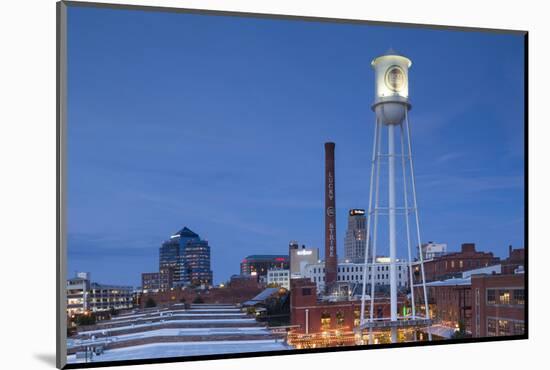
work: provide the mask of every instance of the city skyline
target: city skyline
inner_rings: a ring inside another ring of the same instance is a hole
[[[158,270],[158,248],[172,234],[186,225],[210,242],[215,283],[223,282],[239,271],[239,262],[245,255],[286,253],[290,239],[322,249],[324,244],[323,221],[323,142],[336,141],[337,245],[339,258],[343,257],[347,213],[350,208],[367,208],[369,162],[374,114],[370,109],[374,94],[370,61],[391,46],[413,59],[411,74],[412,124],[423,240],[447,243],[450,251],[458,250],[461,243],[475,242],[480,249],[505,258],[508,246],[524,247],[523,128],[523,37],[497,34],[292,21],[161,13],[69,8],[69,92],[68,237],[69,271],[91,271],[95,280],[138,286],[141,273]]]

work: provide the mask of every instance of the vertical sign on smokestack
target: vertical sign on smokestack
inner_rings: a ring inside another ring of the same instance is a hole
[[[325,276],[326,280],[325,285],[328,294],[336,282],[337,278],[337,257],[336,234],[336,224],[335,185],[335,164],[334,155],[335,145],[332,141],[325,143]]]

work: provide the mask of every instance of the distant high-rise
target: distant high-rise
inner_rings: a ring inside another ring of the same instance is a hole
[[[183,250],[183,255],[182,264],[183,270],[181,275],[185,285],[191,284],[192,285],[211,285],[213,280],[213,274],[210,268],[211,264],[210,246],[208,245],[208,241],[204,240],[195,240],[187,242]]]
[[[366,238],[366,220],[365,211],[362,209],[350,209],[348,219],[348,224],[344,241],[344,254],[345,260],[349,260],[349,262],[364,262],[365,252],[367,243]]]
[[[180,250],[179,245],[179,240],[173,238],[164,242],[159,250],[159,286],[162,291],[168,290],[173,287],[175,276],[174,277],[179,261],[179,254]]]
[[[212,272],[210,268],[211,257],[208,242],[200,239],[200,236],[186,227],[184,227],[163,243],[159,250],[159,264],[160,286],[160,290],[166,290],[176,286],[195,285],[208,285],[212,284]]]

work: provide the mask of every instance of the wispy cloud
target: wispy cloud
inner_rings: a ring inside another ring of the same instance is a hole
[[[467,176],[461,175],[440,175],[421,175],[417,177],[422,186],[428,188],[436,188],[443,192],[447,192],[451,191],[455,192],[468,193],[482,192],[499,190],[516,189],[522,188],[524,179],[521,175],[471,175]]]
[[[470,111],[474,110],[475,106],[479,103],[481,94],[477,92],[473,92],[470,96],[464,97],[459,101],[454,101],[452,105],[447,104],[441,106],[437,106],[437,98],[434,102],[434,104],[427,109],[419,111],[411,118],[411,125],[413,131],[414,129],[413,136],[416,138],[420,137],[426,139],[432,138],[439,131],[446,126],[454,123],[454,121],[462,115]]]
[[[179,200],[170,196],[146,193],[139,193],[139,198],[155,204],[159,207],[163,208],[172,212],[179,213],[181,217],[185,218],[185,215],[192,215],[195,220],[199,219],[206,220],[211,223],[233,227],[237,233],[251,233],[262,236],[274,236],[280,234],[281,230],[272,227],[270,224],[257,221],[265,219],[254,214],[254,220],[250,220],[243,212],[237,210],[235,206],[239,204],[242,200],[228,199],[224,202],[223,197],[216,201],[217,207],[205,206],[203,202],[191,199]],[[249,201],[244,203],[247,207],[253,206],[261,206],[261,203],[253,204]]]
[[[133,238],[132,235],[124,234],[116,235],[105,233],[68,233],[68,252],[71,256],[88,257],[93,257],[107,252],[111,256],[140,256],[149,255],[152,247],[158,245],[158,241],[155,241],[151,236],[137,235]]]
[[[465,154],[461,152],[451,152],[441,155],[435,159],[435,163],[440,164],[445,164],[449,162],[451,162],[462,157],[464,157]]]

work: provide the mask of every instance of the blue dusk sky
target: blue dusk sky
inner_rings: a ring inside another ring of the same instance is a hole
[[[413,60],[410,74],[411,124],[422,235],[422,240],[447,243],[450,251],[459,250],[461,242],[475,242],[478,248],[505,258],[509,245],[524,246],[524,82],[523,37],[519,35],[304,21],[70,7],[68,11],[68,272],[90,271],[95,282],[140,286],[140,272],[158,271],[158,249],[162,242],[185,225],[210,242],[215,283],[222,282],[239,272],[239,263],[246,255],[286,253],[289,240],[324,249],[324,141],[336,142],[337,243],[339,256],[343,256],[343,244],[349,208],[367,208],[368,201],[374,115],[370,107],[375,96],[371,60],[391,47]],[[387,250],[387,233],[380,231],[379,249]],[[406,258],[406,247],[400,242],[398,255]]]

